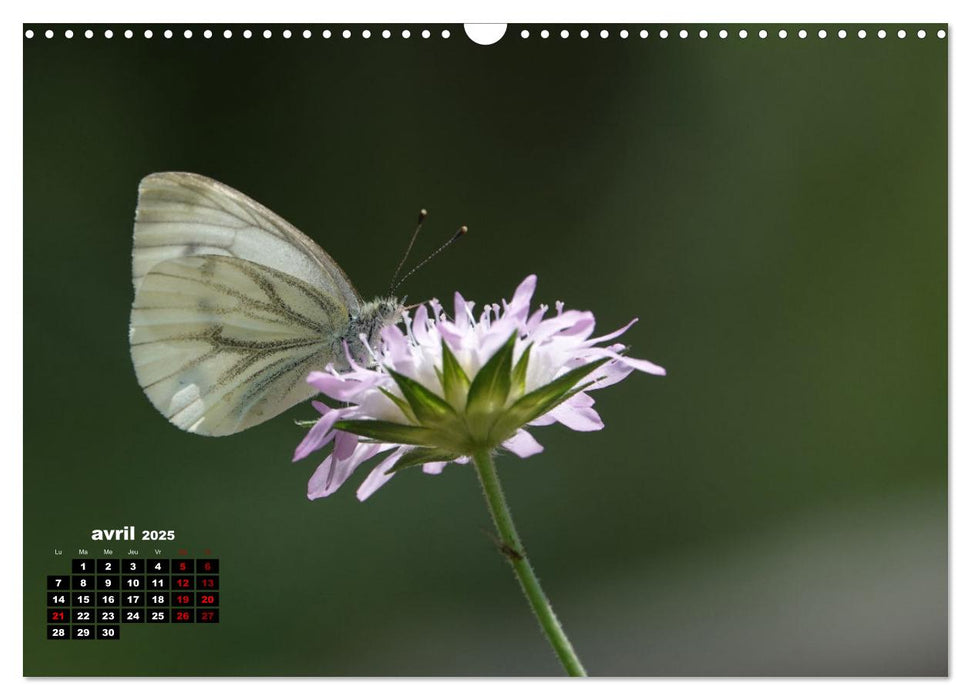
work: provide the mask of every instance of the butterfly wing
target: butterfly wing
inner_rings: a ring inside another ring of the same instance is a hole
[[[158,264],[176,258],[200,255],[219,255],[239,258],[281,271],[327,293],[338,295],[353,313],[360,307],[360,296],[337,263],[317,244],[275,213],[243,194],[210,178],[193,173],[163,172],[149,175],[141,180],[135,219],[133,257],[133,281],[136,292],[147,274]]]
[[[305,380],[308,373],[341,356],[341,336],[348,328],[348,308],[340,297],[323,292],[301,279],[265,265],[224,255],[203,255],[171,258],[155,265],[142,279],[137,288],[131,318],[131,353],[138,381],[153,405],[180,429],[205,435],[220,436],[235,433],[271,418],[315,393]]]

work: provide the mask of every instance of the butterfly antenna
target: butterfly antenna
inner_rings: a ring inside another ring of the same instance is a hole
[[[393,285],[390,291],[391,294],[406,280],[412,276],[416,272],[460,238],[468,232],[468,227],[463,225],[443,244],[436,250],[414,267]]]
[[[424,222],[428,215],[427,209],[422,208],[419,213],[417,225],[404,254],[398,264],[391,279],[390,290],[390,294],[398,286],[395,282],[404,264],[409,256],[415,242]]]

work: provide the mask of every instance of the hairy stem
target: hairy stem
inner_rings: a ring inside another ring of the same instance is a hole
[[[499,534],[501,551],[511,565],[526,597],[541,627],[568,674],[572,676],[587,676],[586,672],[564,631],[540,585],[539,581],[529,561],[512,519],[510,511],[506,503],[491,454],[485,450],[473,453],[473,460],[494,522]]]

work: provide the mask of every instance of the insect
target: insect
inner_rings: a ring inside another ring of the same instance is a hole
[[[133,269],[134,298],[129,334],[132,359],[138,382],[153,405],[174,425],[189,432],[210,436],[234,434],[265,421],[313,395],[316,390],[304,381],[309,372],[333,362],[337,368],[348,368],[346,353],[366,365],[369,357],[362,336],[373,346],[384,327],[400,320],[404,307],[393,295],[364,302],[342,269],[321,247],[282,218],[245,195],[208,177],[192,173],[164,172],[147,175],[140,183],[134,226]],[[412,244],[426,213],[422,211]],[[464,226],[449,243],[466,231]]]

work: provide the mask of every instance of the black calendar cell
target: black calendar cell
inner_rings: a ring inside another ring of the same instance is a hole
[[[70,610],[66,608],[49,608],[47,611],[47,619],[48,623],[67,623],[70,619]]]
[[[95,560],[91,559],[72,559],[72,573],[77,574],[93,574],[95,571]]]
[[[70,639],[70,627],[66,625],[48,625],[47,630],[47,639],[51,640]]]
[[[95,618],[95,611],[91,609],[86,609],[80,608],[78,609],[73,609],[71,615],[71,621],[76,624],[90,624],[94,622]]]
[[[146,588],[149,590],[169,590],[169,576],[149,575],[146,580]]]
[[[146,559],[146,573],[151,574],[165,574],[169,573],[169,559]]]
[[[185,610],[177,609],[172,611],[172,622],[177,623],[191,623],[194,621],[193,616],[193,612],[191,609]]]
[[[138,576],[122,576],[122,591],[133,590],[143,590],[145,587],[145,578]]]
[[[200,574],[217,574],[219,571],[219,559],[198,559],[196,562],[196,572]]]
[[[172,607],[192,607],[194,603],[194,598],[191,592],[182,593],[176,592],[172,594]]]
[[[219,578],[218,576],[196,576],[196,588],[202,590],[218,590],[219,586],[218,584]]]
[[[96,577],[93,575],[76,575],[72,577],[71,588],[76,591],[96,590]]]
[[[148,607],[168,607],[170,603],[170,594],[167,592],[152,592],[147,594],[147,598],[146,603]]]
[[[219,594],[216,592],[203,592],[201,591],[196,593],[196,605],[214,607],[219,605]]]
[[[47,586],[48,590],[66,590],[70,588],[70,576],[58,576],[47,576]]]
[[[117,559],[97,559],[97,574],[116,574],[120,573],[120,561]]]
[[[70,605],[69,598],[69,594],[65,592],[49,592],[47,598],[47,604],[51,607],[62,607]]]
[[[106,590],[117,590],[120,586],[120,578],[116,575],[105,575],[97,577],[97,586],[99,591]]]
[[[219,613],[218,609],[198,609],[195,611],[196,615],[196,623],[218,623],[219,619]]]
[[[144,623],[147,611],[143,608],[133,609],[127,608],[122,609],[121,620],[124,623]]]
[[[172,576],[172,590],[191,590],[193,587],[193,580],[191,576]]]
[[[121,572],[123,575],[138,574],[143,574],[145,571],[145,567],[146,563],[144,559],[124,559],[121,563]]]
[[[118,623],[121,617],[120,609],[116,608],[110,609],[96,609],[96,621],[100,624],[113,624]]]
[[[74,592],[72,595],[72,607],[94,607],[96,599],[94,592]]]
[[[120,603],[119,593],[101,593],[97,595],[97,603],[98,607],[117,607]]]
[[[98,625],[96,628],[96,638],[100,640],[115,640],[119,639],[120,633],[120,629],[118,625]]]
[[[171,570],[173,574],[185,574],[194,572],[194,560],[190,559],[173,559],[171,563]]]
[[[170,617],[170,612],[166,609],[154,610],[156,609],[149,609],[146,613],[146,621],[149,623],[161,623],[168,622]]]
[[[76,625],[72,627],[71,634],[71,639],[84,640],[90,640],[95,638],[95,625]]]
[[[131,607],[145,606],[145,594],[142,592],[124,592],[121,599],[124,606]]]

